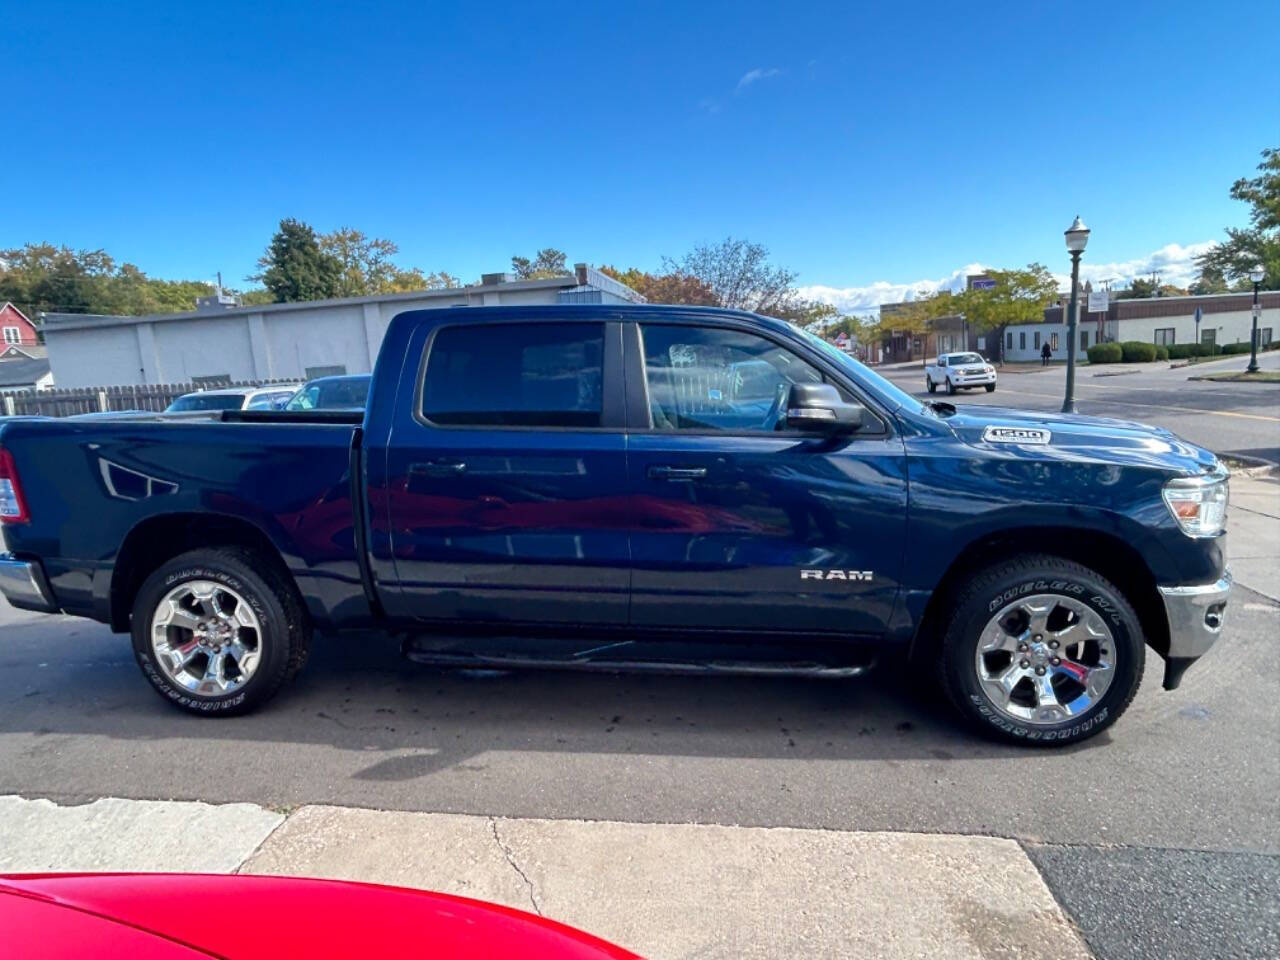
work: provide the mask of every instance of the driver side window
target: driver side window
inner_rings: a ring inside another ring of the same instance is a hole
[[[791,385],[825,382],[822,373],[795,354],[765,338],[736,330],[678,325],[641,324],[650,412],[654,430],[768,432],[785,429],[786,403]]]

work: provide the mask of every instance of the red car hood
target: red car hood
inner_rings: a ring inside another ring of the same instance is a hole
[[[195,960],[204,956],[253,960],[305,957],[309,960],[358,957],[382,960],[394,958],[563,958],[567,960],[635,960],[636,955],[572,928],[521,911],[454,896],[386,886],[311,879],[183,874],[65,874],[0,876],[0,938],[6,956],[53,958],[121,958],[125,960]]]

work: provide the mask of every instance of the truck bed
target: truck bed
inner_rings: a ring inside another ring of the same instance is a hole
[[[339,608],[358,617],[368,611],[356,548],[357,501],[352,466],[358,447],[360,413],[315,411],[299,412],[222,412],[211,417],[141,417],[13,421],[0,429],[0,445],[14,457],[32,523],[5,525],[6,548],[16,556],[40,556],[59,604],[68,612],[112,622],[111,585],[118,563],[126,563],[130,552],[145,549],[148,538],[178,536],[174,522],[197,526],[206,518],[247,525],[278,549],[318,621],[328,622]]]

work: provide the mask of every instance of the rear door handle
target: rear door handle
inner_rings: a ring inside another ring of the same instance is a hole
[[[662,465],[648,467],[647,475],[651,479],[672,482],[691,482],[705,478],[708,470],[704,467],[680,467]]]
[[[415,463],[410,465],[409,474],[417,476],[443,477],[460,475],[466,471],[467,465],[464,461],[452,460],[438,460],[425,463]]]

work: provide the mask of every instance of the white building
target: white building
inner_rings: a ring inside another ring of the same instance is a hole
[[[1077,328],[1079,338],[1078,355],[1099,342],[1139,341],[1167,346],[1178,344],[1213,343],[1220,345],[1249,342],[1252,325],[1252,292],[1214,295],[1150,298],[1112,301],[1106,313],[1085,313],[1082,306]],[[1064,307],[1056,306],[1045,310],[1045,322],[1010,325],[1004,329],[1003,359],[1013,362],[1039,360],[1044,343],[1049,344],[1055,360],[1065,360],[1067,348],[1067,330]],[[1280,290],[1260,294],[1259,347],[1271,343],[1280,333]]]
[[[59,388],[143,384],[287,379],[300,380],[337,373],[362,373],[371,371],[388,324],[395,315],[410,310],[469,306],[644,302],[640,294],[587,266],[578,263],[573,276],[513,282],[506,274],[486,274],[476,286],[370,297],[226,308],[176,314],[134,317],[46,313],[43,329],[52,371]]]

